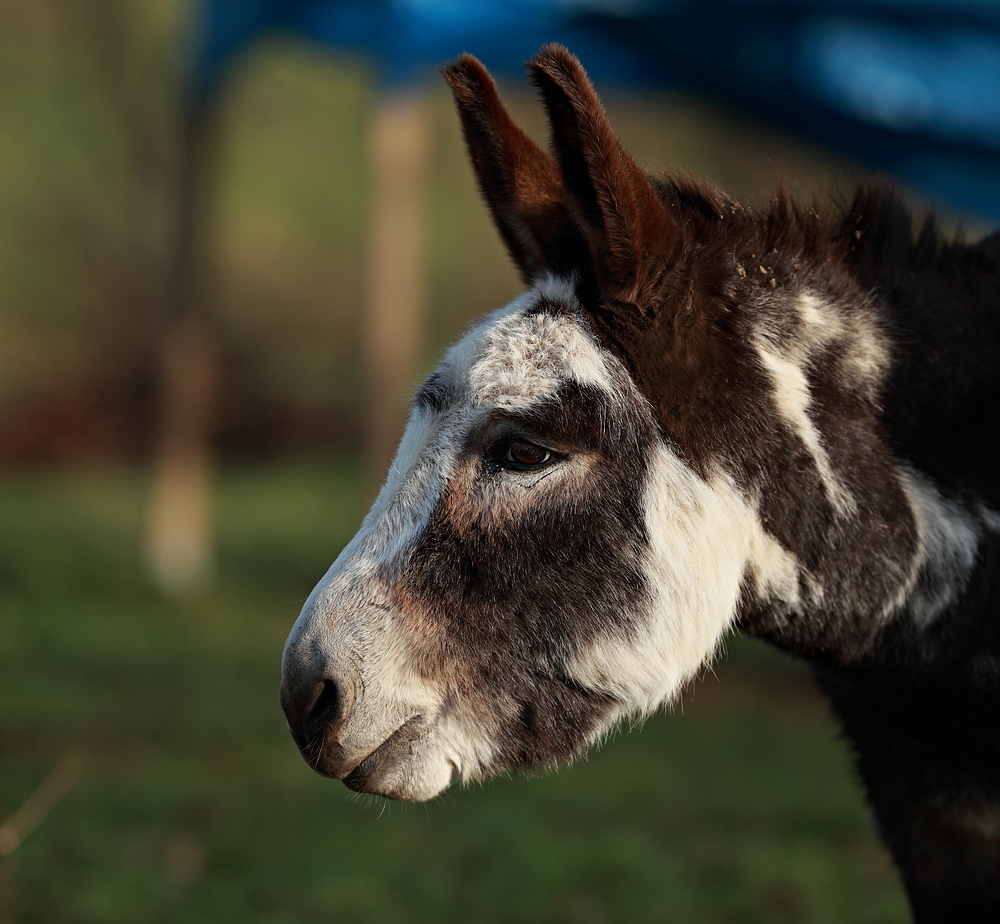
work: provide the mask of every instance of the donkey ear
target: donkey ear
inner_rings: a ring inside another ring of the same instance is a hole
[[[500,100],[496,85],[483,65],[473,56],[464,54],[441,72],[453,90],[467,147],[481,191],[491,211],[495,223],[524,281],[530,285],[541,272],[567,273],[578,269],[589,256],[587,244],[572,219],[565,201],[562,178],[558,166],[512,119]]]
[[[642,304],[642,291],[670,266],[681,244],[681,230],[660,199],[649,177],[628,153],[610,125],[596,93],[578,59],[562,46],[550,43],[527,64],[531,80],[540,91],[552,130],[552,144],[570,200],[590,243],[599,280],[607,293],[620,301]]]

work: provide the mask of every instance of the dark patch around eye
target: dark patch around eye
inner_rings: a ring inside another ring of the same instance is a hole
[[[510,419],[522,424],[526,431],[539,435],[542,445],[551,442],[558,446],[593,451],[601,451],[613,455],[651,441],[656,437],[654,426],[641,407],[628,405],[619,400],[613,400],[602,388],[575,382],[565,382],[551,399],[525,411],[504,414]]]

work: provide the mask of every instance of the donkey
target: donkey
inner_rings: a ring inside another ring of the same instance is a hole
[[[917,922],[1000,920],[1000,513],[1000,235],[973,245],[942,240],[930,218],[917,229],[899,199],[879,186],[863,185],[848,205],[797,207],[780,191],[766,210],[748,208],[703,181],[646,175],[617,138],[579,61],[561,46],[548,45],[527,66],[551,124],[551,155],[511,120],[485,67],[465,54],[442,73],[452,88],[479,187],[528,291],[472,328],[416,392],[410,419],[386,483],[358,532],[308,599],[284,649],[281,697],[291,732],[308,765],[356,790],[404,800],[429,800],[452,782],[569,761],[627,716],[650,713],[675,698],[735,627],[808,661],[851,743],[879,830],[902,875]]]

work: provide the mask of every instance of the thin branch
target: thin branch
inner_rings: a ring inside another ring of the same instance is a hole
[[[87,762],[86,756],[82,752],[72,750],[67,752],[59,763],[20,807],[0,828],[0,857],[8,857],[15,853],[23,842],[54,809],[73,787],[79,778]]]

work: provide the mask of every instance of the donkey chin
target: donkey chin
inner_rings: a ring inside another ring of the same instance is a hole
[[[371,741],[354,746],[343,739],[331,743],[321,742],[318,748],[310,748],[308,740],[299,744],[303,754],[312,767],[323,775],[342,780],[347,787],[358,793],[370,793],[401,801],[426,801],[437,795],[451,783],[456,774],[456,765],[446,755],[446,750],[434,728],[427,725],[421,715],[415,715],[397,728],[371,750]],[[379,726],[373,722],[367,730],[371,732]]]

